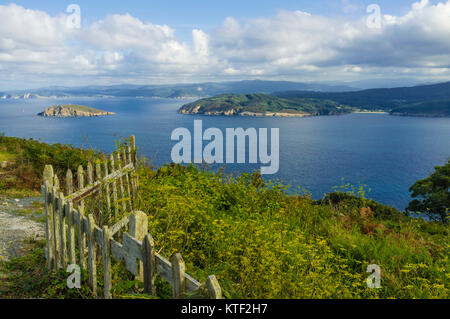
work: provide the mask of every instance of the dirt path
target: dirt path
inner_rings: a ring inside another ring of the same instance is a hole
[[[21,256],[21,252],[23,245],[23,241],[30,239],[35,239],[39,240],[44,238],[45,234],[45,227],[43,220],[42,199],[38,197],[29,197],[31,198],[15,199],[0,199],[0,260],[7,260],[13,257]]]

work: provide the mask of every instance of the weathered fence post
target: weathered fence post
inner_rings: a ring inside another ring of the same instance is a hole
[[[103,212],[103,195],[104,185],[100,184],[98,194],[98,205],[99,219],[100,217],[102,221],[104,217]],[[100,163],[96,163],[95,168],[96,174],[96,178],[99,182],[102,178],[101,167]]]
[[[156,259],[154,247],[154,242],[152,237],[150,234],[146,234],[143,240],[142,247],[143,262],[144,292],[146,293],[155,295],[156,293],[155,281],[156,275]]]
[[[106,181],[105,190],[106,207],[107,213],[107,220],[110,221],[111,217],[111,209],[110,194],[110,190],[109,181]],[[105,179],[108,175],[108,163],[107,158],[104,163],[104,173]]]
[[[85,256],[86,244],[86,235],[84,231],[84,200],[80,200],[78,204],[79,221],[78,228],[79,255],[80,259],[80,264],[82,268],[86,269],[87,264]],[[77,172],[78,186],[79,190],[84,189],[84,171],[81,165],[78,168]]]
[[[57,183],[57,177],[55,174],[54,178],[52,191],[51,195],[52,205],[53,210],[52,208],[53,230],[52,228],[53,234],[53,247],[55,255],[54,264],[54,268],[57,269],[59,265],[60,255],[59,249],[60,247],[60,242],[59,238],[60,234],[59,227],[59,215],[57,212],[57,206],[58,202],[57,197],[57,192],[56,187]]]
[[[77,170],[78,189],[80,190],[84,188],[84,170],[82,166],[80,165]],[[84,215],[84,200],[80,200],[77,207],[79,212],[83,215]]]
[[[129,180],[128,182],[129,186],[128,188],[130,199],[130,201],[132,209],[136,209],[136,194],[135,189],[134,176],[133,176],[135,172],[131,172],[127,174],[127,179],[129,176]],[[131,148],[129,145],[126,149],[127,163],[129,164],[133,164],[133,168],[134,166],[134,162],[132,156]]]
[[[93,167],[91,163],[89,162],[88,161],[87,168],[87,181],[89,185],[93,184]]]
[[[60,269],[64,269],[66,268],[67,256],[66,241],[67,243],[66,236],[66,228],[65,205],[65,201],[63,193],[61,192],[58,197],[58,201],[59,223],[58,222],[59,230],[59,258],[60,256],[59,263],[59,267]]]
[[[212,298],[210,299],[222,299],[222,291],[217,279],[215,276],[216,275],[210,275],[207,279],[205,283],[210,297]]]
[[[128,203],[130,211],[133,211],[132,196],[130,188],[130,183],[129,174],[127,171],[125,174],[125,185],[128,199]],[[128,165],[128,158],[126,154],[126,150],[122,150],[122,159],[124,167],[127,165]]]
[[[73,175],[71,170],[69,169],[68,168],[66,175],[66,194],[67,196],[73,193]]]
[[[102,252],[104,276],[104,298],[106,299],[110,299],[112,298],[111,291],[111,271],[110,242],[110,238],[108,226],[103,226],[103,237]]]
[[[132,182],[133,202],[135,206],[136,204],[137,198],[138,182],[139,184],[138,175],[138,170],[137,172],[138,166],[138,160],[136,146],[136,140],[134,135],[131,135],[129,139],[130,148],[131,160],[134,166],[134,172],[131,174]]]
[[[129,139],[130,146],[131,150],[132,161],[134,165],[135,168],[137,168],[137,156],[135,140],[135,136],[133,135],[131,135]]]
[[[46,222],[46,233],[47,261],[47,265],[48,269],[52,269],[55,256],[54,246],[53,239],[54,241],[53,232],[53,202],[51,194],[51,190],[53,189],[53,167],[50,165],[46,165],[44,171],[43,175],[44,179],[44,194],[45,200]]]
[[[148,232],[148,216],[144,213],[140,211],[136,211],[130,216],[129,223],[129,232],[131,236],[135,238],[139,241],[142,242],[145,236]],[[136,280],[143,281],[143,265],[142,261],[137,263]]]
[[[89,273],[89,284],[92,290],[94,296],[96,296],[97,286],[96,262],[96,249],[95,236],[94,232],[95,224],[92,214],[89,214],[87,218],[87,229],[84,230],[88,233],[88,251]]]
[[[170,259],[172,266],[172,281],[173,279],[172,285],[173,299],[180,299],[184,297],[185,289],[185,263],[180,253],[174,253]]]
[[[74,264],[76,263],[75,242],[75,231],[73,213],[73,202],[69,201],[65,203],[65,207],[66,217],[68,225],[68,240],[69,260],[70,264]]]
[[[118,204],[117,199],[118,201],[117,194],[117,183],[115,178],[112,182],[113,197],[114,209],[114,217],[117,218],[118,218]],[[112,153],[110,156],[110,164],[111,172],[115,172],[115,166],[114,157]]]
[[[122,205],[122,213],[125,213],[127,209],[126,206],[125,197],[125,193],[123,183],[123,178],[121,177],[119,177],[119,182],[120,194]],[[118,151],[117,150],[116,155],[117,165],[119,170],[121,170],[122,167],[121,160],[120,152]]]

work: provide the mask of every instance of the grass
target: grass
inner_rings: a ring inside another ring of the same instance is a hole
[[[14,258],[7,262],[0,262],[0,273],[7,274],[0,279],[0,298],[6,299],[29,298],[49,298],[53,299],[72,298],[93,298],[89,289],[86,284],[80,289],[68,289],[66,285],[67,275],[65,271],[52,272],[47,270],[44,254],[45,241],[38,242],[31,239],[25,242],[24,253],[23,257]]]
[[[0,187],[0,198],[22,198],[33,197],[37,197],[41,195],[41,193],[37,191],[32,189],[15,188],[1,189]]]
[[[0,150],[0,162],[6,161],[10,161],[14,160],[15,156],[16,155],[6,152],[4,152]]]
[[[89,161],[94,162],[101,156],[100,152],[93,150],[85,150],[65,144],[55,144],[51,145],[31,139],[24,139],[12,137],[7,137],[3,134],[0,134],[0,152],[3,154],[14,154],[14,159],[11,165],[9,165],[0,177],[0,194],[25,190],[31,190],[40,192],[43,171],[46,164],[51,163],[56,174],[60,176],[65,176],[67,170],[70,169],[75,173],[79,165],[86,166]]]

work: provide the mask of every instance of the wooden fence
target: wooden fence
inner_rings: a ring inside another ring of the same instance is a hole
[[[66,196],[51,165],[47,165],[44,170],[44,183],[42,190],[45,204],[46,220],[46,245],[45,252],[48,269],[65,269],[68,264],[77,264],[89,272],[89,284],[95,296],[97,293],[97,263],[101,255],[103,267],[104,298],[111,298],[111,257],[117,261],[123,261],[127,270],[138,280],[143,281],[145,293],[156,294],[155,279],[158,275],[165,279],[172,287],[173,298],[183,298],[185,293],[205,289],[211,298],[218,299],[222,297],[220,285],[214,275],[209,276],[203,285],[185,272],[185,264],[181,255],[177,252],[168,260],[155,251],[153,239],[148,232],[148,218],[146,214],[136,210],[138,183],[136,171],[137,159],[134,136],[131,136],[127,147],[112,154],[107,161],[95,163],[95,179],[93,165],[89,163],[86,170],[80,166],[76,174],[77,185],[74,185],[74,177],[71,171],[67,171],[64,189]],[[125,216],[118,221],[118,216]]]

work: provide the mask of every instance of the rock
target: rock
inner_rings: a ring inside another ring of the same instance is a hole
[[[39,116],[48,117],[94,117],[110,115],[114,115],[114,112],[109,112],[96,109],[90,107],[75,105],[58,105],[47,108],[44,112],[38,113]]]

